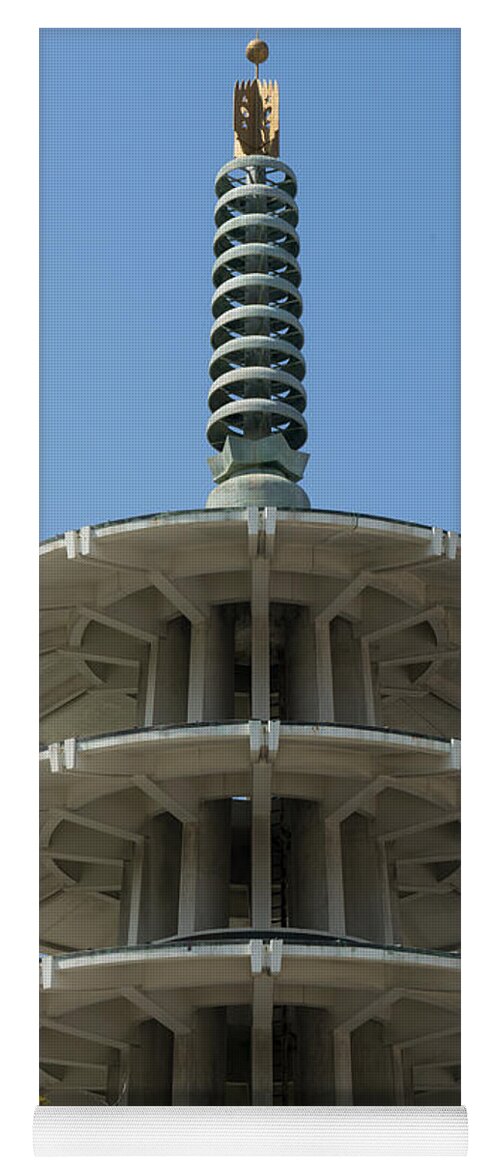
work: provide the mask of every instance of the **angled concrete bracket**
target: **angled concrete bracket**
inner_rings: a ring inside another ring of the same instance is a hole
[[[79,559],[85,556],[91,555],[93,544],[93,536],[91,526],[85,526],[78,530],[70,530],[64,533],[65,546],[68,559]]]
[[[265,944],[263,940],[255,939],[250,941],[249,946],[249,951],[252,975],[257,976],[263,973],[267,973],[271,975],[279,975],[281,970],[283,947],[283,940],[274,939]]]
[[[50,768],[52,773],[57,773],[68,770],[74,769],[76,765],[77,742],[75,738],[70,738],[61,743],[54,743],[48,746]]]
[[[280,724],[279,720],[262,721],[258,720],[248,720],[250,744],[250,756],[252,764],[264,762],[273,763],[278,753]]]

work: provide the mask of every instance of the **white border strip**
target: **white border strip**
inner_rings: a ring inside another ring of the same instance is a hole
[[[467,1152],[467,1115],[464,1107],[172,1107],[38,1107],[34,1119],[34,1152],[36,1156],[154,1156],[191,1155],[244,1156],[261,1154],[264,1141],[266,1154],[294,1156],[432,1156],[441,1155],[465,1156]]]

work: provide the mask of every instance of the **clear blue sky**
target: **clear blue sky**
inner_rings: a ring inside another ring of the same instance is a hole
[[[146,513],[203,507],[211,486],[206,439],[213,221],[215,173],[232,155],[232,88],[235,80],[252,74],[243,52],[253,29],[45,29],[41,34],[41,537],[86,524]],[[309,465],[303,483],[314,507],[368,513],[459,529],[459,30],[449,29],[263,29],[271,54],[260,75],[279,80],[281,108],[281,156],[297,173],[303,283]]]

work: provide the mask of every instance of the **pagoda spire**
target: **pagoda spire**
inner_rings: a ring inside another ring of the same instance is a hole
[[[304,388],[305,363],[301,352],[304,339],[301,323],[302,301],[299,291],[301,276],[299,264],[298,209],[294,199],[298,184],[292,169],[279,159],[279,95],[277,83],[259,79],[259,66],[268,58],[268,45],[257,37],[247,45],[246,56],[255,65],[256,77],[234,85],[234,158],[219,171],[215,184],[216,195],[214,251],[216,259],[212,275],[215,288],[212,307],[215,323],[210,337],[214,352],[209,368],[213,380],[208,399],[211,413],[206,435],[217,454],[208,460],[216,485],[208,498],[207,507],[240,507],[250,504],[302,509],[310,507],[308,497],[298,485],[309,457],[300,451],[307,437],[307,428],[303,415],[307,400]]]

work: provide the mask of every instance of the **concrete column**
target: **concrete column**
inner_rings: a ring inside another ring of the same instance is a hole
[[[256,556],[251,562],[251,618],[252,624],[251,647],[251,711],[252,719],[266,720],[270,718],[270,649],[269,632],[269,598],[270,560],[263,556]]]
[[[368,725],[372,726],[376,725],[377,721],[375,701],[375,693],[369,643],[368,639],[364,638],[360,640],[361,642],[361,660],[362,666],[365,698],[366,714],[366,721]]]
[[[316,661],[317,692],[318,700],[318,718],[320,722],[333,723],[335,718],[334,708],[332,662],[330,635],[330,623],[324,620],[315,619]]]
[[[392,909],[392,897],[385,844],[383,841],[376,841],[377,848],[380,878],[381,902],[381,910],[383,925],[383,942],[389,946],[394,945],[395,939]]]
[[[313,930],[328,931],[328,898],[325,847],[325,836],[323,811],[320,803],[301,800],[290,800],[291,845],[289,863],[289,899],[291,926]]]
[[[190,822],[183,825],[182,834],[182,846],[180,872],[179,905],[178,916],[178,936],[191,935],[195,929],[196,897],[198,872],[199,823]]]
[[[253,765],[252,814],[251,864],[251,917],[252,927],[256,929],[268,929],[271,925],[271,786],[272,766],[264,761]]]
[[[252,1106],[273,1106],[273,1037],[272,1030],[273,1008],[273,978],[268,974],[263,973],[254,978],[253,987],[253,1012],[251,1050],[252,1062]]]
[[[228,927],[229,920],[230,868],[231,838],[231,799],[200,802],[198,844],[198,871],[196,889],[195,930],[200,931]]]
[[[190,1034],[176,1036],[174,1049],[172,1105],[180,1106],[223,1105],[225,1097],[226,1061],[226,1007],[216,1007],[199,1009],[193,1013],[193,1027]]]
[[[332,622],[330,628],[333,686],[333,698],[336,722],[348,724],[368,724],[365,694],[365,684],[361,645],[359,640],[353,639],[352,624],[344,619],[337,616]]]
[[[390,1046],[385,1043],[385,1027],[380,1021],[369,1020],[353,1032],[351,1039],[353,1090],[354,1106],[370,1105],[381,1106],[394,1105],[395,1100],[393,1066]]]
[[[297,1033],[298,1097],[296,1102],[300,1105],[313,1105],[326,1106],[335,1104],[334,1058],[333,1039],[330,1024],[330,1013],[325,1009],[309,1007],[299,1007],[296,1011]]]
[[[402,1053],[400,1045],[392,1045],[391,1049],[392,1053],[394,1088],[395,1095],[394,1100],[395,1105],[402,1106],[406,1105],[405,1083]]]
[[[182,830],[182,824],[169,813],[164,813],[151,820],[145,831],[143,850],[136,850],[133,860],[125,865],[120,907],[119,944],[139,944],[171,936],[177,934]]]
[[[192,627],[189,675],[188,722],[198,722],[216,720],[231,720],[234,714],[234,635],[233,624],[224,607],[211,607],[209,617]]]
[[[205,669],[205,683],[203,719],[207,721],[221,721],[234,719],[234,695],[235,691],[234,668],[234,621],[229,615],[225,607],[211,607],[207,630],[207,655]]]
[[[158,641],[156,672],[156,682],[154,690],[153,713],[152,723],[178,725],[186,722],[187,716],[188,685],[190,649],[190,625],[186,617],[180,617],[166,624],[165,628]]]
[[[340,1106],[353,1106],[353,1100],[351,1037],[349,1031],[343,1027],[337,1027],[334,1032],[334,1061],[335,1083],[335,1105]]]
[[[341,831],[339,822],[332,817],[327,817],[325,821],[325,845],[328,909],[328,930],[331,934],[343,937],[346,935],[346,925],[342,854]]]
[[[381,944],[385,942],[387,923],[384,913],[383,881],[380,866],[380,855],[376,839],[370,836],[368,819],[355,812],[341,824],[346,926],[346,934]]]
[[[290,626],[288,633],[286,647],[286,718],[292,721],[315,722],[320,718],[318,703],[315,627],[308,609],[304,608]]]
[[[137,1027],[131,1040],[129,1055],[128,1093],[127,1106],[167,1106],[171,1104],[172,1096],[172,1077],[174,1038],[172,1033],[155,1020],[151,1019],[145,1021]]]

